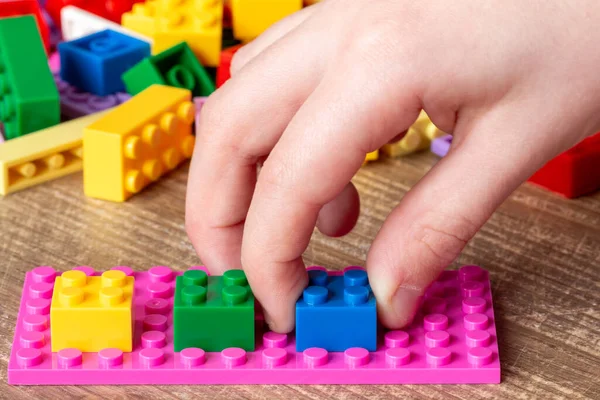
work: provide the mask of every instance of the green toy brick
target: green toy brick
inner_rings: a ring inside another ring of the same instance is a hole
[[[154,84],[173,86],[190,90],[194,97],[204,97],[209,95],[215,90],[215,86],[208,73],[200,63],[186,42],[183,42],[154,56],[144,59],[122,75],[122,79],[125,84],[127,92],[132,95],[135,95]]]
[[[216,352],[233,347],[241,348],[247,351],[255,351],[255,301],[243,271],[239,270],[228,271],[222,276],[209,276],[202,270],[189,270],[177,278],[173,311],[174,343],[174,350],[177,352],[190,347],[200,348],[205,351]]]
[[[20,17],[0,19],[0,119],[4,136],[8,140],[55,125],[60,122],[60,97],[52,74],[49,68],[48,61],[35,19],[30,15]]]

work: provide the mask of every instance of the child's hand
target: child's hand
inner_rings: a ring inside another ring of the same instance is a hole
[[[315,226],[332,237],[347,233],[357,220],[359,198],[350,181],[363,162],[366,153],[375,150],[409,127],[423,107],[439,129],[455,134],[453,149],[407,194],[386,221],[368,253],[367,268],[383,322],[391,328],[401,327],[410,321],[423,291],[452,260],[509,194],[545,162],[600,127],[600,62],[599,35],[600,5],[597,1],[559,2],[510,0],[479,2],[376,0],[328,0],[282,21],[236,54],[232,79],[210,98],[203,109],[189,182],[187,205],[187,230],[201,259],[214,272],[243,267],[273,331],[288,332],[294,325],[294,304],[307,283],[302,257]],[[267,157],[257,180],[256,165]]]

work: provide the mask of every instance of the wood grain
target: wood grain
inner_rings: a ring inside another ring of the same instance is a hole
[[[143,271],[154,265],[167,265],[180,269],[200,264],[184,232],[184,204],[187,167],[184,167],[124,204],[116,204],[84,198],[80,173],[0,199],[0,255],[1,259],[0,296],[2,307],[0,322],[0,398],[12,399],[39,398],[60,399],[74,397],[89,398],[312,399],[324,398],[351,399],[425,398],[446,399],[537,398],[600,399],[600,194],[576,200],[566,200],[529,185],[522,186],[500,208],[467,247],[454,265],[470,263],[479,264],[491,271],[503,373],[501,385],[411,386],[240,386],[12,387],[6,384],[6,372],[21,289],[26,271],[40,265],[51,265],[63,271],[77,265],[91,265],[100,270],[123,264]],[[354,180],[360,192],[363,208],[358,225],[352,233],[341,239],[331,239],[316,233],[305,255],[306,263],[335,268],[363,263],[370,243],[386,216],[402,197],[434,164],[436,157],[428,152],[398,160],[381,160],[362,169]]]

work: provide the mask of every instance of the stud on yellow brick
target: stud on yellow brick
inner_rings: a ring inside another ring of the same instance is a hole
[[[443,136],[445,133],[435,126],[424,111],[422,111],[417,119],[401,140],[395,143],[383,145],[382,149],[383,153],[391,157],[400,157],[424,150],[429,148],[433,139]]]
[[[123,271],[113,270],[104,272],[100,277],[96,276],[88,277],[83,271],[71,270],[56,278],[51,305],[50,320],[53,353],[66,348],[76,348],[83,352],[97,352],[106,348],[116,348],[126,352],[132,352],[133,330],[132,299],[134,287],[134,278],[126,275]]]
[[[183,161],[191,157],[196,139],[192,134],[192,124],[196,115],[189,90],[159,85],[152,85],[130,100],[116,108],[85,129],[84,138],[84,191],[87,196],[111,201],[122,202],[179,165]]]
[[[157,54],[182,42],[186,42],[203,65],[215,67],[219,65],[222,36],[223,0],[152,0],[142,4],[135,4],[131,12],[123,14],[122,21],[123,26],[139,33],[150,37],[154,40],[152,50],[153,54]]]
[[[5,195],[82,170],[82,141],[84,128],[108,112],[104,111],[67,122],[36,132],[10,140],[0,146],[0,194]]]
[[[303,6],[303,0],[231,0],[232,17],[234,36],[243,41],[250,41],[258,36],[275,23],[289,15],[300,10]]]

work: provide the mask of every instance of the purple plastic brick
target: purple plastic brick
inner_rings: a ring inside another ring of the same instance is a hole
[[[488,272],[476,266],[466,266],[457,271],[445,271],[426,293],[423,305],[411,326],[404,330],[381,332],[377,351],[370,352],[362,348],[352,348],[336,353],[313,347],[297,354],[293,335],[284,335],[262,330],[261,316],[257,315],[257,347],[254,353],[231,347],[221,352],[206,352],[198,348],[188,348],[178,353],[173,352],[172,312],[175,277],[181,274],[161,265],[146,272],[133,272],[129,267],[114,267],[135,277],[134,316],[134,352],[126,353],[116,349],[104,349],[97,353],[82,353],[76,349],[65,349],[52,354],[49,322],[50,297],[57,272],[52,267],[38,267],[26,275],[8,371],[9,384],[38,385],[134,384],[407,384],[498,383],[500,379],[500,364]],[[78,267],[88,273],[101,274],[88,267]],[[343,272],[329,272],[336,276]]]
[[[431,152],[441,157],[446,156],[450,148],[452,141],[452,135],[445,135],[435,139],[431,143]]]
[[[128,93],[119,93],[102,97],[81,91],[65,82],[61,80],[58,72],[54,72],[54,78],[60,94],[61,102],[61,113],[68,118],[76,118],[99,112],[119,105],[132,98]]]
[[[55,82],[56,80],[57,75],[60,71],[60,57],[58,53],[59,52],[55,52],[50,55],[49,60],[49,65],[50,69],[54,75],[55,77]]]
[[[208,97],[195,97],[194,100],[194,102],[196,110],[196,123],[198,123],[200,115],[201,110]]]

